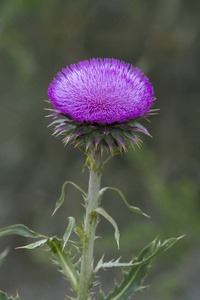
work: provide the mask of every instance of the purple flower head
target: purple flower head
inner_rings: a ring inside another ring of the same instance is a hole
[[[86,121],[92,123],[105,123],[110,124],[116,122],[121,123],[128,120],[146,115],[155,99],[153,89],[147,77],[138,69],[130,65],[115,59],[92,59],[89,61],[83,61],[65,68],[60,71],[49,86],[48,93],[49,97],[56,110],[71,117],[74,120],[81,122]]]
[[[145,127],[138,123],[138,119],[150,115],[153,111],[150,107],[155,99],[153,89],[147,77],[138,69],[130,65],[115,59],[105,59],[103,60],[99,58],[81,62],[67,67],[57,74],[57,77],[53,79],[48,90],[50,101],[55,107],[49,110],[53,112],[50,116],[56,119],[50,124],[55,126],[55,134],[65,136],[63,140],[65,145],[72,140],[76,146],[84,146],[86,150],[100,148],[102,152],[104,148],[111,152],[114,150],[126,151],[128,145],[139,144],[140,141],[137,135],[138,132],[149,134]]]

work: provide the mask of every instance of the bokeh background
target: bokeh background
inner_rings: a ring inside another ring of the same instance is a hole
[[[82,199],[78,192],[69,186],[65,203],[55,216],[51,217],[55,203],[59,196],[63,182],[67,180],[74,181],[86,191],[88,176],[87,171],[80,173],[86,157],[72,146],[63,147],[61,140],[52,137],[52,128],[47,128],[49,121],[45,116],[44,108],[48,106],[44,101],[47,97],[47,89],[51,80],[64,66],[93,57],[111,57],[123,60],[141,68],[153,84],[157,100],[154,108],[160,108],[159,114],[151,118],[152,123],[146,124],[154,139],[144,136],[142,148],[113,158],[105,168],[102,185],[119,187],[131,204],[140,207],[152,217],[148,219],[129,212],[117,194],[108,191],[103,200],[103,206],[116,220],[121,231],[121,248],[119,253],[115,244],[112,226],[102,219],[99,226],[99,235],[104,236],[96,242],[96,259],[104,253],[107,260],[122,255],[124,260],[131,259],[132,255],[137,255],[140,249],[160,234],[161,240],[186,234],[184,238],[155,261],[145,281],[145,285],[151,285],[148,289],[135,295],[135,300],[198,300],[200,293],[200,209],[199,187],[200,177],[199,100],[200,40],[199,1],[175,0],[53,0],[0,0],[0,89],[1,93],[0,128],[1,141],[0,146],[0,227],[21,222],[36,231],[51,236],[57,234],[61,237],[66,227],[68,216],[74,216],[80,226],[83,212]],[[18,250],[13,249],[30,241],[21,237],[9,236],[0,239],[0,253],[7,247],[11,249],[0,269],[0,289],[14,295],[17,290],[23,300],[43,299],[63,299],[68,290],[66,282],[50,263],[46,252]],[[114,271],[101,273],[103,290],[107,292],[112,288],[115,276],[120,280],[120,273]]]

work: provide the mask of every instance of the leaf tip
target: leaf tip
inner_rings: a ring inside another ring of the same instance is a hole
[[[52,218],[54,216],[57,210],[57,208],[55,208],[51,216]]]
[[[176,239],[179,240],[185,237],[187,235],[185,234],[181,236]]]
[[[117,245],[119,251],[120,249],[119,240],[117,240]]]
[[[150,218],[152,217],[147,214],[143,212],[142,215],[148,218]]]
[[[156,243],[158,239],[159,235],[153,240],[153,243]]]

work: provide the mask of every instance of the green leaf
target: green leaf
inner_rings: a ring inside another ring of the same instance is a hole
[[[47,238],[45,239],[43,239],[33,243],[29,244],[25,246],[21,246],[16,248],[17,249],[25,249],[32,250],[40,247],[46,244],[47,240]]]
[[[103,269],[115,267],[120,267],[125,268],[133,266],[133,262],[132,261],[128,263],[122,263],[121,264],[120,259],[119,257],[116,261],[112,260],[108,262],[103,262],[103,257],[102,257],[97,264],[96,269],[95,267],[95,272],[97,272],[101,269]]]
[[[101,291],[101,300],[126,300],[130,298],[136,291],[144,289],[142,283],[147,272],[148,271],[150,262],[157,256],[168,249],[177,241],[182,237],[178,238],[172,238],[167,240],[162,243],[156,239],[143,249],[137,258],[133,259],[132,264],[128,272],[123,273],[124,277],[122,281],[119,285],[115,284],[114,288],[108,296],[104,296]]]
[[[71,284],[74,291],[76,293],[78,289],[78,282],[79,280],[78,273],[72,261],[69,256],[69,253],[64,252],[64,246],[66,243],[69,237],[71,231],[74,226],[74,218],[70,217],[69,220],[69,224],[67,229],[64,235],[62,240],[57,238],[56,236],[40,240],[36,242],[22,247],[18,247],[18,249],[21,248],[31,250],[35,249],[42,246],[46,246],[46,247],[51,253],[54,259],[54,261],[60,268],[61,266],[61,273],[65,275],[68,279]],[[65,243],[63,246],[63,242],[65,242]]]
[[[95,211],[105,217],[113,226],[115,230],[115,239],[117,243],[118,248],[119,250],[119,243],[120,235],[118,227],[116,223],[112,217],[102,208],[98,207],[99,208],[95,209]]]
[[[75,225],[75,219],[72,217],[70,217],[68,218],[69,224],[65,232],[62,241],[63,239],[63,249],[61,250],[64,250],[68,240],[70,236],[74,229]]]
[[[0,254],[0,267],[2,265],[3,261],[7,255],[9,251],[9,249],[7,248],[1,253]]]
[[[54,211],[52,215],[56,214],[55,213],[62,204],[63,204],[65,196],[65,187],[67,184],[71,184],[72,185],[82,193],[84,197],[87,197],[87,194],[77,185],[73,182],[69,181],[67,181],[63,184],[62,189],[61,195],[59,199],[56,203],[56,205]]]
[[[129,204],[126,199],[122,192],[118,189],[114,187],[104,187],[106,188],[102,188],[99,192],[99,197],[102,197],[103,193],[108,190],[113,190],[119,193],[119,194],[126,205],[130,210],[134,212],[142,215],[149,218],[151,217],[149,216],[143,212],[140,208],[133,206],[129,205]]]
[[[79,237],[82,243],[83,242],[85,241],[85,236],[84,231],[80,228],[81,227],[75,226],[75,231]]]
[[[53,257],[55,264],[59,266],[61,269],[61,273],[65,275],[68,279],[71,284],[74,291],[76,293],[78,289],[78,284],[79,278],[78,273],[70,257],[69,258],[69,253],[66,253],[63,249],[63,240],[59,239],[55,236],[49,238],[43,239],[34,243],[22,247],[18,247],[18,248],[22,248],[30,250],[32,250],[42,246],[46,246],[46,247],[51,253]],[[71,223],[72,225],[73,221],[71,218]]]
[[[21,300],[18,295],[14,298],[13,297],[9,297],[8,295],[1,291],[0,292],[0,300]]]
[[[0,237],[8,235],[12,235],[13,234],[23,236],[25,237],[36,238],[42,237],[43,236],[39,234],[29,229],[29,228],[22,224],[14,224],[16,225],[11,225],[7,227],[1,228],[0,231]]]
[[[75,293],[77,293],[78,289],[79,276],[77,271],[72,262],[68,254],[63,251],[63,249],[62,240],[60,240],[56,237],[50,237],[52,238],[48,238],[46,244],[49,248],[55,260],[54,262],[60,267],[61,267],[61,273],[63,273],[68,279]]]
[[[88,166],[89,166],[90,162],[89,156],[88,158],[87,156],[85,163],[83,167],[82,172],[83,173]]]

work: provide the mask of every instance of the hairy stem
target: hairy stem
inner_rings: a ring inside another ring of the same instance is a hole
[[[92,286],[93,276],[93,257],[94,247],[95,233],[98,220],[97,217],[97,213],[94,213],[94,211],[98,206],[99,194],[101,178],[102,168],[102,160],[101,156],[100,151],[94,151],[92,154],[93,160],[90,164],[90,171],[89,180],[88,195],[86,205],[86,213],[84,227],[85,236],[85,240],[83,244],[83,250],[81,264],[80,279],[79,284],[78,295],[77,300],[85,300],[90,299],[90,290]]]

